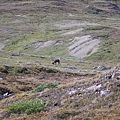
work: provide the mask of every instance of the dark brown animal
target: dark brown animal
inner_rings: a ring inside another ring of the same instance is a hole
[[[60,59],[55,59],[52,63],[53,65],[60,64]]]

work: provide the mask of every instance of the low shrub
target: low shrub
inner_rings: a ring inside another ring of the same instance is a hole
[[[37,86],[32,92],[40,92],[47,88],[53,88],[57,86],[59,84],[56,82],[51,82],[47,83],[43,83]]]
[[[29,114],[39,112],[43,110],[44,110],[45,104],[42,100],[37,99],[35,100],[29,100],[16,102],[12,104],[7,107],[8,111],[10,114],[13,113],[18,113],[19,114],[24,113]]]

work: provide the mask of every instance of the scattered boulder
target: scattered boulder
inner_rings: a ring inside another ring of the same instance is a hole
[[[100,93],[101,98],[102,97],[106,95],[106,94],[110,92],[110,90],[101,90]]]
[[[3,80],[3,78],[0,78],[0,80]]]
[[[0,87],[0,100],[4,98],[8,97],[12,95],[12,92],[9,90],[5,88]]]
[[[64,68],[71,69],[72,70],[77,69],[77,68],[73,66],[69,66]]]
[[[10,56],[20,56],[22,54],[19,52],[14,52],[10,54],[12,55]]]
[[[118,59],[120,59],[120,56],[118,56]]]
[[[92,91],[91,90],[95,91],[100,89],[102,86],[101,84],[97,85],[93,85],[85,89],[88,91]]]
[[[111,67],[107,67],[103,65],[101,66],[94,66],[93,69],[103,70],[107,70],[111,69]]]

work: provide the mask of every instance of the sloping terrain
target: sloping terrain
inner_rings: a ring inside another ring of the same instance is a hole
[[[0,5],[0,120],[119,120],[120,118],[120,4],[119,0],[68,0],[5,0],[1,0]],[[52,62],[56,59],[60,59],[60,64],[53,65]]]
[[[98,46],[100,42],[98,39],[91,39],[91,36],[90,35],[84,36],[77,38],[79,37],[75,38],[76,43],[75,41],[69,48],[70,54],[79,58],[83,58],[87,56],[93,54],[91,53],[97,52]]]
[[[0,24],[1,30],[0,34],[2,43],[5,44],[4,50],[11,51],[19,52],[29,54],[45,55],[50,56],[61,56],[70,57],[69,52],[69,44],[74,42],[75,37],[80,37],[86,35],[90,35],[92,40],[95,37],[109,39],[109,40],[113,39],[117,40],[119,37],[119,3],[118,5],[113,2],[105,1],[100,2],[86,1],[59,1],[59,2],[52,0],[54,1],[39,1],[35,0],[37,1],[3,1],[1,4],[0,10],[1,16]],[[98,4],[99,5],[100,9],[104,9],[105,13],[104,12],[101,12],[98,17],[97,14],[93,13],[90,16],[88,11],[89,6],[90,6],[98,8]],[[112,14],[114,10],[115,15],[114,19],[108,14],[110,13]],[[87,52],[91,51],[91,47],[88,47],[88,48]],[[79,49],[79,53],[83,53],[81,52],[84,51]],[[72,30],[73,31],[75,32],[71,34]],[[61,52],[62,48],[63,49],[65,50]],[[116,53],[118,51],[114,49]],[[106,13],[107,11],[108,13],[107,15]],[[76,31],[80,29],[80,31]],[[119,47],[119,43],[117,43],[118,45]],[[114,59],[116,59],[115,56]],[[108,8],[109,10],[106,9]],[[102,13],[102,18],[101,16]],[[111,25],[112,22],[112,27]],[[69,32],[70,34],[67,33]],[[108,58],[107,54],[106,55]],[[77,55],[72,55],[75,56]]]
[[[23,73],[16,73],[14,77],[14,75],[7,75],[2,73],[0,74],[4,76],[4,78],[1,82],[1,87],[3,98],[1,98],[0,107],[1,119],[8,120],[6,119],[13,120],[31,119],[40,120],[51,120],[62,119],[67,120],[71,119],[75,120],[80,119],[93,119],[91,120],[98,119],[106,119],[110,120],[113,119],[118,120],[120,117],[120,101],[119,103],[120,97],[120,91],[119,93],[120,87],[119,81],[120,77],[120,67],[114,68],[116,69],[107,70],[108,73],[106,74],[94,72],[92,73],[81,72],[79,73],[61,72],[54,69],[46,68],[31,68],[25,68],[21,70]],[[35,100],[35,99],[39,99],[43,100],[47,104],[43,112],[36,113],[31,115],[28,114],[28,115],[23,112],[21,116],[17,110],[17,114],[14,113],[14,109],[18,106],[14,106],[13,113],[9,114],[6,107],[7,106],[16,102],[16,101]],[[48,83],[52,85],[48,87],[43,87]],[[111,76],[110,78],[112,70],[115,74],[112,73],[112,78]],[[13,68],[8,68],[12,70],[11,71],[15,69]],[[42,86],[40,87],[36,87],[41,84]],[[5,69],[3,69],[4,71],[5,73]],[[19,67],[18,70],[20,69]],[[51,86],[54,85],[56,86]],[[7,95],[5,94],[8,93]]]

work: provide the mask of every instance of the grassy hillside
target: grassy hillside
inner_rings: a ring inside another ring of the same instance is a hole
[[[119,47],[117,50],[116,48],[119,44],[119,7],[114,3],[106,2],[78,1],[58,1],[60,2],[54,1],[39,1],[4,1],[1,5],[1,30],[1,42],[5,43],[4,51],[19,52],[26,54],[31,54],[51,56],[55,57],[57,56],[70,57],[69,52],[69,48],[68,50],[69,45],[74,39],[76,37],[87,35],[91,35],[92,37],[96,37],[101,39],[101,46],[109,42],[113,45],[107,46],[109,52],[109,47],[113,49],[110,56],[106,51],[105,56],[101,59],[106,60],[106,56],[108,59],[116,60],[119,55]],[[72,34],[64,35],[63,33],[71,32],[81,28],[82,31]],[[106,45],[104,48],[99,48],[101,49],[97,52],[102,56],[104,49],[106,49]],[[92,59],[99,59],[99,56],[93,55]],[[99,26],[103,26],[100,29]],[[115,56],[112,59],[111,56]],[[93,8],[93,6],[96,7],[97,8]],[[116,56],[113,55],[116,53]],[[114,15],[114,20],[113,18]]]
[[[3,120],[120,120],[120,46],[120,4],[119,0],[99,0],[97,1],[91,0],[28,0],[1,0],[0,7],[0,119]],[[54,60],[60,58],[61,64],[52,65]]]

